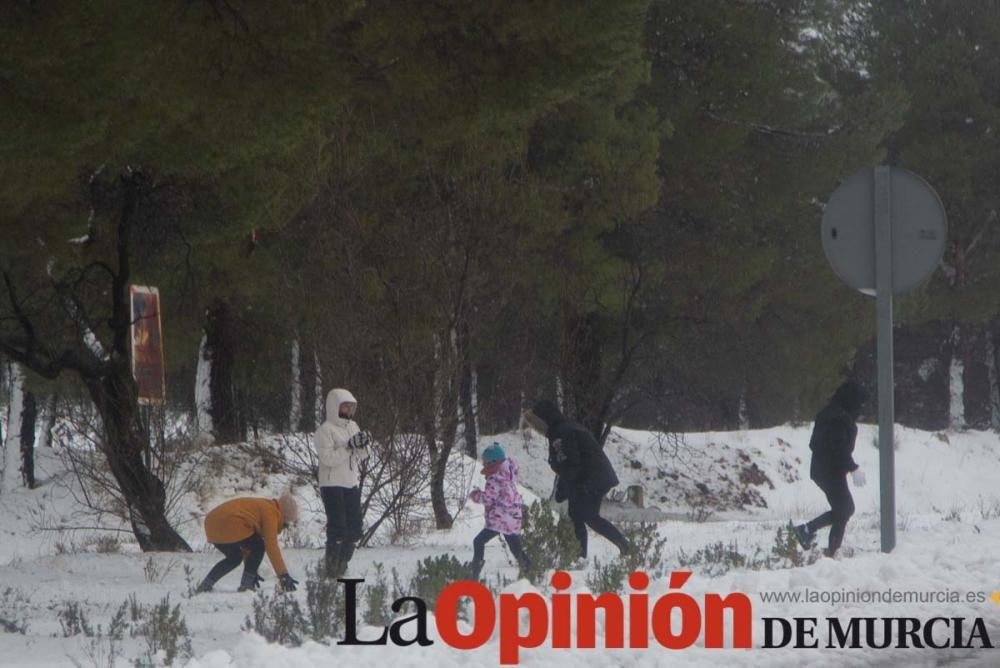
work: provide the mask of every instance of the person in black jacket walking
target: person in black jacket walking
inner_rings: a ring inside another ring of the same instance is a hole
[[[847,482],[847,474],[852,473],[855,486],[861,487],[864,483],[864,476],[853,459],[853,454],[857,432],[857,421],[861,408],[868,399],[868,394],[862,386],[853,380],[849,380],[840,385],[827,405],[817,414],[810,442],[811,457],[810,476],[827,497],[831,510],[806,523],[794,527],[795,536],[806,550],[812,543],[818,530],[830,526],[829,543],[823,554],[829,557],[833,557],[841,545],[847,524],[856,509]]]
[[[568,500],[568,514],[574,526],[574,531],[580,546],[580,561],[586,561],[588,549],[588,527],[615,544],[623,556],[632,551],[629,542],[616,527],[600,515],[600,507],[605,496],[619,481],[607,456],[592,434],[583,426],[566,418],[551,400],[541,400],[524,413],[525,421],[549,440],[548,463],[556,475],[555,496],[556,501]]]

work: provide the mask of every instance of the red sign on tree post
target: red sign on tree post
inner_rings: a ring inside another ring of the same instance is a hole
[[[165,380],[159,292],[156,287],[130,285],[131,325],[130,330],[132,371],[138,387],[138,401],[142,405],[161,404],[165,401]]]

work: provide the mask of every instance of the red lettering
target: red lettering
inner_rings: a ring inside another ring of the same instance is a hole
[[[491,636],[496,622],[496,612],[491,592],[479,582],[465,581],[457,581],[445,587],[438,598],[435,610],[436,623],[439,635],[446,644],[457,649],[473,649],[481,646],[487,642]],[[458,601],[464,597],[471,598],[474,604],[473,631],[467,635],[462,635],[458,629]]]
[[[570,609],[571,595],[563,593],[555,593],[552,597],[552,618],[551,631],[553,648],[571,648],[571,614]],[[571,576],[566,571],[555,571],[551,578],[551,585],[558,591],[563,591],[569,588],[572,582]]]
[[[652,616],[652,626],[654,635],[660,644],[669,649],[683,649],[689,647],[695,643],[701,632],[701,611],[697,601],[687,594],[672,592],[660,598],[654,606]],[[690,571],[674,571],[670,577],[670,588],[680,589],[692,575]],[[679,634],[674,634],[672,627],[671,613],[674,608],[680,609],[681,628]]]
[[[709,594],[705,596],[705,648],[724,648],[725,608],[732,610],[733,648],[750,648],[752,644],[752,605],[748,596],[741,593],[731,593],[724,598],[717,594]]]
[[[595,648],[596,609],[600,608],[604,609],[605,629],[605,648],[624,648],[624,612],[622,600],[617,594],[605,593],[595,597],[590,595],[578,594],[577,599],[577,647],[584,648]]]
[[[520,648],[534,648],[542,644],[548,635],[548,609],[545,599],[536,593],[525,593],[519,597],[512,594],[503,594],[499,595],[500,619],[500,663],[504,665],[518,663]],[[529,632],[523,637],[520,633],[520,612],[523,608],[528,614],[527,624]]]
[[[632,593],[629,600],[629,647],[634,648],[648,648],[648,595],[644,593]],[[635,590],[643,590],[650,584],[648,575],[637,570],[629,576],[629,585]]]

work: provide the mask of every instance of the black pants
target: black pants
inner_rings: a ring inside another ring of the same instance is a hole
[[[580,546],[580,553],[583,558],[587,557],[588,547],[587,526],[614,544],[623,552],[627,549],[628,543],[622,533],[609,521],[600,516],[600,509],[606,490],[598,493],[591,492],[582,487],[575,487],[568,493],[568,513],[574,527],[574,531]]]
[[[832,509],[807,523],[806,527],[809,532],[813,533],[825,527],[830,526],[828,549],[830,553],[836,552],[841,546],[848,521],[855,511],[855,505],[845,476],[839,476],[832,480],[816,481],[816,483],[825,494]]]
[[[256,574],[265,553],[265,546],[262,538],[258,534],[252,536],[236,543],[212,544],[224,554],[225,558],[217,563],[211,570],[206,579],[212,583],[216,582],[234,569],[242,562],[244,566],[244,573],[251,573]]]
[[[319,488],[327,517],[326,536],[326,556],[328,560],[339,560],[347,563],[353,555],[355,542],[362,537],[361,491],[359,487],[336,487],[329,486]]]
[[[484,561],[484,554],[485,546],[490,540],[502,534],[494,530],[485,528],[474,538],[473,545],[474,551],[473,558],[473,562],[477,564]],[[518,562],[522,567],[526,567],[531,563],[524,551],[520,535],[516,534],[503,534],[504,539]]]

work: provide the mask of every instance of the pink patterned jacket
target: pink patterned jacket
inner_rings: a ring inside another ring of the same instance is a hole
[[[486,528],[496,531],[502,534],[520,534],[522,526],[522,498],[517,489],[518,467],[514,461],[508,458],[501,461],[493,473],[487,476],[486,484],[480,500],[485,505]]]

